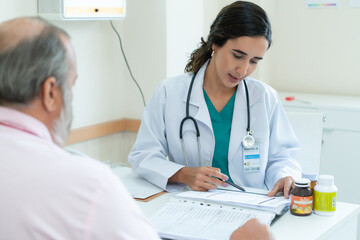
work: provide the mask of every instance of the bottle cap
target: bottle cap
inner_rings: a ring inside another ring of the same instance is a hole
[[[330,175],[319,175],[318,180],[318,184],[321,185],[326,186],[330,186],[334,185],[334,176]]]
[[[311,174],[303,173],[302,176],[304,178],[306,178],[310,180],[311,181],[317,181],[318,179],[318,175],[316,174]]]
[[[295,182],[295,186],[300,187],[309,187],[310,185],[310,180],[306,178],[298,178],[300,179],[296,179]]]

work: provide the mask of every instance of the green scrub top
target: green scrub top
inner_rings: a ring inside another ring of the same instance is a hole
[[[212,163],[212,167],[219,168],[223,174],[225,174],[229,177],[229,181],[233,182],[229,174],[228,165],[228,153],[230,137],[234,106],[235,100],[236,90],[231,98],[223,109],[219,112],[217,111],[204,89],[203,90],[205,99],[209,112],[212,124],[212,126],[215,138],[215,146],[213,158]]]

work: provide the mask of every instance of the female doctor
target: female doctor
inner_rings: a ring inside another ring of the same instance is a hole
[[[136,142],[129,155],[129,160],[135,172],[161,188],[167,189],[175,183],[185,184],[194,190],[206,191],[220,186],[227,187],[225,180],[244,186],[267,189],[272,189],[267,195],[272,196],[281,191],[287,199],[295,178],[301,176],[301,168],[293,157],[299,145],[285,114],[276,91],[264,83],[249,77],[264,56],[271,43],[271,28],[269,20],[263,9],[251,2],[236,1],[221,10],[211,26],[207,41],[202,40],[200,47],[193,52],[185,69],[186,74],[165,80],[159,84],[145,109]]]

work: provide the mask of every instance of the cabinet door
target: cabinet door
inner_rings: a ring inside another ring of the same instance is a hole
[[[321,159],[320,174],[326,174],[333,175],[335,179],[335,184],[338,189],[338,201],[348,202],[358,204],[360,204],[360,193],[358,184],[360,183],[360,159],[359,155],[360,147],[360,132],[356,131],[348,131],[324,129],[323,134],[323,142],[321,154]]]

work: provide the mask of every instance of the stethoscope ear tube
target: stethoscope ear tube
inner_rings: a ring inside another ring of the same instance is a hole
[[[189,105],[191,94],[192,89],[195,78],[197,74],[197,72],[195,72],[192,77],[189,88],[187,97],[186,108],[186,115],[183,119],[180,124],[180,130],[179,135],[180,139],[183,139],[183,126],[185,121],[189,119],[193,122],[194,125],[196,130],[196,134],[199,139],[200,135],[200,132],[198,126],[198,125],[195,119],[189,115]]]
[[[245,80],[245,78],[243,81],[245,89],[246,96],[247,106],[247,126],[246,130],[248,133],[248,135],[251,131],[250,128],[250,109],[249,96],[248,91],[247,84]],[[249,134],[251,135],[253,133]]]
[[[197,72],[195,72],[192,77],[188,92],[186,106],[186,117],[181,121],[180,126],[179,136],[180,138],[183,151],[185,160],[186,162],[186,166],[189,166],[185,147],[183,139],[183,126],[185,121],[187,120],[191,120],[193,123],[195,127],[196,131],[197,139],[198,155],[199,167],[201,166],[201,162],[200,145],[200,132],[198,126],[198,125],[195,119],[189,115],[189,105],[191,93],[194,81],[197,74]]]
[[[191,95],[192,89],[196,75],[197,75],[197,72],[194,72],[191,80],[188,92],[186,106],[186,117],[190,116],[189,115],[189,104]]]

